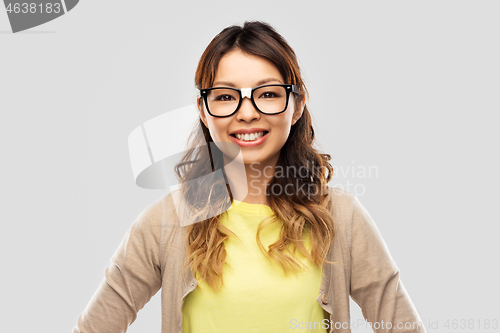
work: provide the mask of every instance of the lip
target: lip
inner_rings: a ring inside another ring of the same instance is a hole
[[[230,135],[237,134],[247,134],[261,132],[269,132],[268,130],[261,128],[250,128],[246,129],[242,128],[243,129],[240,129],[230,133]]]
[[[238,139],[238,138],[231,135],[230,136],[231,140],[237,144],[241,147],[250,147],[257,146],[261,144],[265,141],[269,134],[268,130],[266,134],[265,134],[260,138],[256,140],[252,141],[243,141]],[[241,132],[234,132],[237,133],[243,133]],[[254,132],[249,132],[252,133]]]

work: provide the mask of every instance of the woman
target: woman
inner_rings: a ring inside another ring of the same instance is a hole
[[[319,153],[313,148],[314,132],[306,102],[307,94],[294,51],[271,26],[261,22],[246,22],[243,27],[232,26],[225,29],[213,39],[200,59],[195,78],[200,94],[197,100],[200,116],[199,130],[192,132],[190,148],[176,168],[181,187],[177,193],[166,195],[145,209],[134,223],[112,258],[100,287],[78,320],[73,332],[124,332],[151,297],[162,287],[162,332],[293,332],[297,329],[308,332],[350,332],[349,295],[359,304],[365,317],[375,332],[425,332],[418,314],[399,278],[399,271],[369,214],[352,193],[327,187],[332,175],[329,155]],[[191,213],[181,218],[178,214],[180,204],[179,198]]]

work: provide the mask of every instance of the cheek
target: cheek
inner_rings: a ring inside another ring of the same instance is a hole
[[[279,144],[281,145],[285,143],[288,138],[290,131],[291,121],[291,117],[283,117],[282,119],[273,126],[277,135],[278,138],[279,136]]]
[[[287,140],[289,136],[290,130],[290,128],[286,127],[282,130],[282,142],[280,142],[284,145]]]
[[[226,133],[228,124],[226,123],[228,122],[221,119],[212,119],[208,121],[209,129],[209,131],[212,137],[212,139],[217,140],[222,139],[220,138],[224,137],[224,133]]]

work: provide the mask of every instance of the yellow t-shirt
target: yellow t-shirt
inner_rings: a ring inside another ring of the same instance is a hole
[[[220,222],[238,236],[239,240],[231,236],[224,242],[227,255],[225,260],[230,266],[224,265],[223,274],[224,284],[220,292],[216,292],[197,276],[198,286],[184,299],[182,328],[184,333],[240,333],[271,332],[275,333],[290,332],[327,332],[322,324],[324,313],[317,300],[322,277],[321,267],[313,263],[296,250],[294,254],[308,267],[299,272],[292,272],[285,276],[283,269],[274,259],[268,260],[259,248],[256,240],[257,228],[261,221],[274,214],[269,206],[242,202],[235,200],[229,210],[221,215]],[[260,237],[264,248],[278,240],[282,222],[279,220],[261,230]],[[310,252],[309,233],[304,233],[305,247]]]

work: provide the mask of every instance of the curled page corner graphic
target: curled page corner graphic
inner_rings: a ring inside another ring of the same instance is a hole
[[[133,130],[128,137],[128,143],[132,172],[136,183],[139,187],[149,189],[166,189],[170,190],[181,226],[185,226],[202,221],[221,214],[231,208],[230,197],[226,186],[210,187],[210,195],[196,197],[194,206],[207,208],[195,211],[190,200],[191,206],[182,196],[174,168],[184,155],[190,134],[199,124],[199,112],[196,106],[193,104],[167,112],[145,122]],[[238,145],[231,142],[211,142],[211,152],[218,148],[231,160],[224,166],[224,170],[235,177],[231,178],[243,180],[239,183],[228,183],[234,199],[242,202],[248,193],[248,189],[246,181],[246,173],[241,151]],[[198,175],[185,184],[195,189],[202,184],[226,184],[227,181],[222,169],[218,169],[210,173]],[[226,198],[226,205],[220,207],[211,202],[211,198],[222,198]],[[206,141],[196,148],[201,150],[206,149],[206,156],[208,156],[208,146]]]
[[[5,9],[13,32],[14,33],[29,29],[46,23],[66,14],[78,4],[79,0],[31,0],[28,2],[24,1],[4,0]]]
[[[199,112],[194,104],[167,112],[147,121],[133,130],[128,137],[128,143],[131,166],[133,175],[136,183],[139,187],[149,189],[168,189],[169,186],[177,184],[177,180],[173,172],[169,174],[169,170],[173,171],[173,167],[180,159],[184,152],[186,143],[193,128],[199,118]]]

